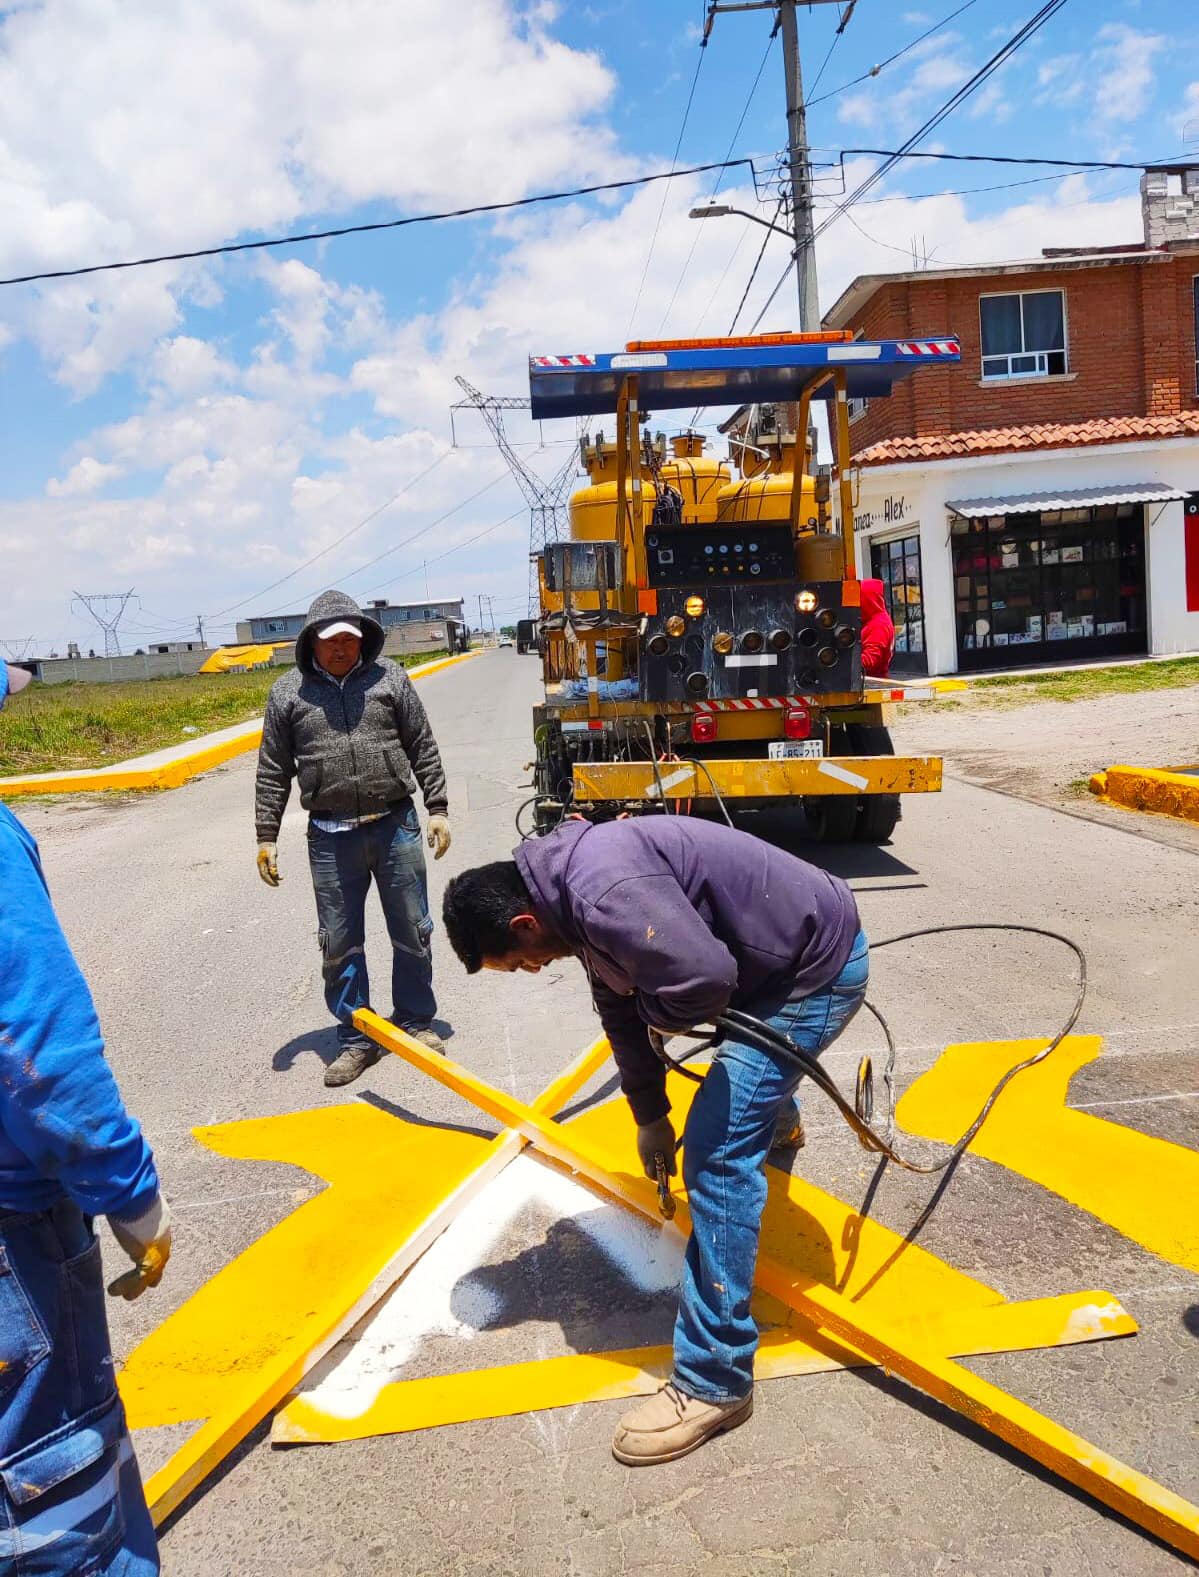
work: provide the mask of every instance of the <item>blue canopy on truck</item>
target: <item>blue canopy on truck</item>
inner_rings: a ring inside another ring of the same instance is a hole
[[[954,336],[921,339],[758,344],[734,342],[690,348],[638,348],[622,352],[534,356],[530,358],[531,414],[534,420],[615,412],[622,381],[630,374],[637,374],[641,409],[648,411],[697,406],[714,406],[799,400],[807,386],[829,371],[843,369],[850,398],[870,398],[890,395],[894,384],[920,368],[960,362],[960,344]],[[831,379],[813,392],[813,398],[831,399],[836,387]]]

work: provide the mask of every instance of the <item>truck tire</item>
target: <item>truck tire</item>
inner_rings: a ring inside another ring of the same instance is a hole
[[[815,841],[824,844],[846,843],[854,840],[858,819],[858,800],[851,795],[828,795],[824,796],[804,796],[803,805],[808,827]],[[829,731],[829,750],[831,756],[851,754],[851,746],[846,725],[833,724]]]
[[[864,795],[858,803],[859,807],[854,835],[857,841],[872,844],[881,844],[889,840],[900,817],[900,795]],[[871,724],[850,724],[847,728],[849,739],[849,753],[856,755],[894,755],[894,748],[889,732],[884,726]]]

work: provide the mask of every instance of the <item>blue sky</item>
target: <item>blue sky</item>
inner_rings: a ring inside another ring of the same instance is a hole
[[[711,176],[494,217],[0,291],[0,542],[7,570],[0,598],[0,638],[46,651],[98,639],[71,592],[135,590],[126,643],[183,634],[199,612],[219,636],[249,612],[289,611],[332,582],[360,595],[489,594],[513,617],[525,592],[527,516],[481,424],[467,417],[451,450],[448,415],[459,371],[488,391],[522,393],[529,352],[615,348],[629,335],[726,331],[765,233],[737,218],[690,222],[686,210],[714,189]],[[669,167],[699,54],[700,0],[599,0],[569,5],[501,0],[309,3],[305,0],[55,0],[0,9],[0,272],[6,275],[501,199]],[[1169,0],[1073,0],[922,148],[1110,160],[1199,156],[1199,16]],[[942,265],[1033,255],[1043,246],[1139,240],[1136,174],[1127,171],[1040,180],[1042,169],[910,162],[828,230],[818,253],[825,308],[856,274],[910,266],[912,247]],[[842,190],[841,150],[897,146],[1036,10],[1033,0],[978,0],[876,77],[848,85],[953,12],[960,0],[914,5],[863,0],[831,54],[837,5],[800,13],[822,206]],[[723,183],[729,201],[773,211],[771,162],[785,136],[778,42],[746,107],[770,34],[770,13],[721,15],[705,52],[679,163],[722,159],[744,110],[735,152],[757,158],[759,192],[736,170]],[[574,431],[537,433],[517,417],[512,433],[543,474],[562,463]],[[786,242],[770,240],[741,322],[756,317],[786,265]],[[786,283],[761,327],[795,326],[795,291]],[[847,154],[848,180],[860,179],[874,161]]]

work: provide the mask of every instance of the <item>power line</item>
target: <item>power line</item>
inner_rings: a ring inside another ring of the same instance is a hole
[[[395,577],[371,590],[367,595],[371,597],[402,580],[420,573],[430,565],[437,563],[493,533],[524,514],[525,510],[523,505],[503,519],[482,530],[471,537],[418,566]]]
[[[765,255],[766,250],[772,238],[772,232],[768,231],[764,234],[760,249],[747,283],[744,289],[737,309],[727,332],[728,337],[733,335]],[[780,198],[773,217],[776,221],[784,206],[784,199]],[[788,273],[794,259],[788,262]]]
[[[777,35],[777,25],[769,36],[766,47],[751,85],[729,144],[725,157],[730,158],[743,127],[760,83]],[[659,334],[664,328],[695,254],[701,232],[697,229],[693,236],[691,246],[659,324]],[[712,202],[719,193],[724,177],[724,171],[720,170],[707,201]],[[732,261],[732,257],[725,271],[726,276]]]
[[[631,188],[726,168],[753,167],[752,158],[740,158],[701,164],[529,196],[522,198],[400,218],[345,226],[320,231],[295,233],[261,240],[231,243],[179,252],[28,274],[0,279],[0,286],[16,285],[216,256],[393,229],[510,210],[605,192]]]
[[[838,44],[856,7],[857,0],[849,0],[849,4],[845,12],[839,15],[839,20],[826,54],[809,91],[809,95],[814,93],[823,77]],[[805,96],[805,108],[816,102],[809,96]]]
[[[901,148],[887,154],[882,164],[863,180],[844,202],[833,202],[833,211],[816,227],[813,238],[818,238],[884,177],[899,160],[910,156],[917,143],[938,126],[1052,17],[1063,8],[1067,0],[1048,0],[1045,4],[981,67],[946,100],[935,113],[905,141]],[[789,275],[792,265],[790,261],[750,329],[755,330]],[[1038,163],[1055,161],[1030,161]]]
[[[642,273],[630,314],[626,333],[631,334],[655,248],[669,192],[668,186],[663,189],[662,199],[651,236]],[[701,36],[699,51],[671,163],[671,173],[674,172],[689,118],[701,69],[706,55],[707,36]]]
[[[507,478],[509,473],[505,471],[492,479],[476,491],[453,506],[407,538],[355,568],[344,573],[340,578],[343,583],[411,544],[467,506],[475,501]],[[428,560],[429,564],[437,560]],[[412,573],[419,573],[419,568]]]
[[[893,160],[900,159],[1055,167],[1070,170],[1113,170],[1145,172],[1160,168],[1172,172],[1185,166],[1194,166],[1195,158],[1183,159],[1176,164],[1169,160],[1158,159],[1136,162],[1090,159],[1082,160],[1023,155],[949,153],[942,151],[915,151],[909,146],[911,139],[899,150],[864,148],[820,149],[816,151],[838,152],[842,164],[847,157],[867,155]],[[1066,0],[1050,0],[1059,9]],[[928,133],[923,131],[915,134],[917,138]],[[938,111],[938,122],[944,116]]]
[[[883,70],[896,62],[975,4],[978,0],[967,0],[946,17],[933,25],[898,51],[863,74],[819,97],[808,99],[807,104],[809,109],[834,97],[854,86],[878,76]],[[834,45],[837,39],[839,32],[834,38]]]
[[[445,461],[450,451],[442,452],[432,463],[336,540],[288,573],[265,587],[214,613],[210,617],[214,620],[225,614],[240,608],[262,596],[293,578],[338,547],[374,520],[402,496],[408,492]]]

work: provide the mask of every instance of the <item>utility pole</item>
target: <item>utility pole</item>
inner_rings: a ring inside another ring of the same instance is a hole
[[[711,0],[705,25],[705,41],[709,35],[716,16],[722,13],[761,10],[774,10],[782,39],[785,79],[787,126],[787,156],[792,232],[794,236],[800,332],[815,332],[821,328],[816,269],[810,152],[808,147],[797,12],[797,6],[836,3],[845,5],[837,31],[844,31],[857,0],[756,0],[745,3],[722,3]]]
[[[197,634],[202,650],[204,646],[204,619],[202,614],[197,614]]]

